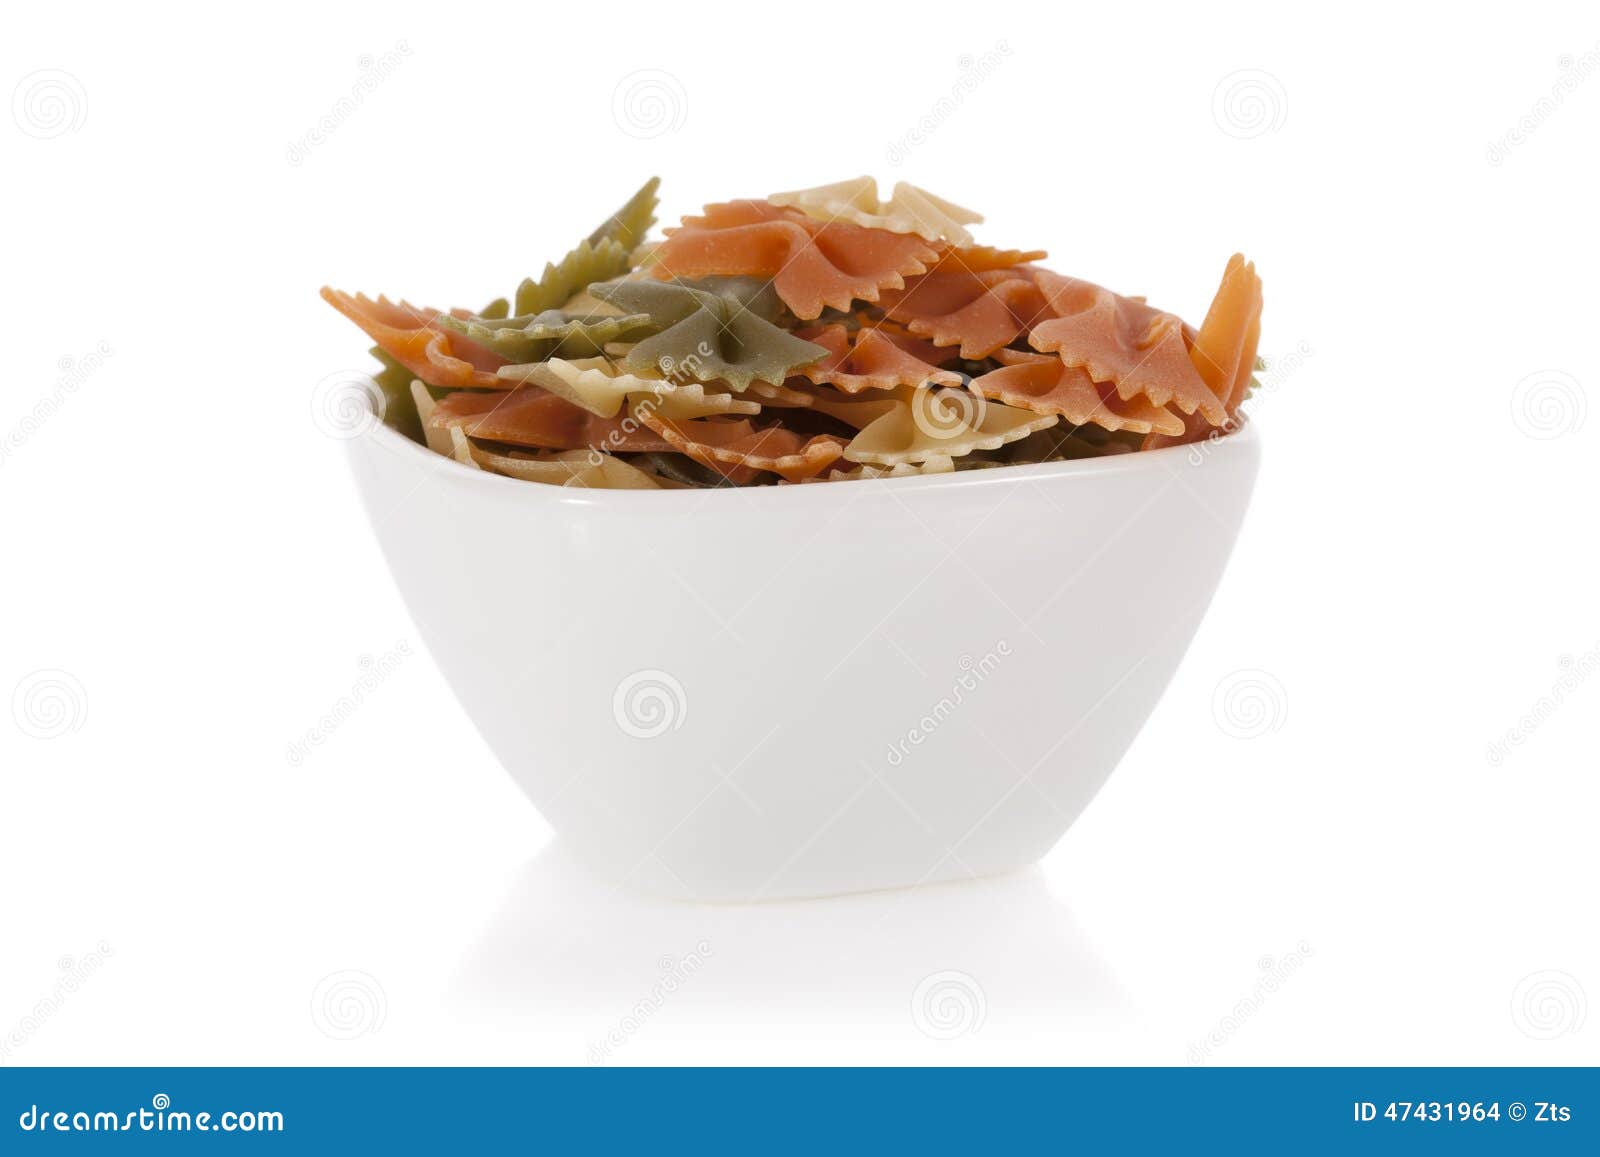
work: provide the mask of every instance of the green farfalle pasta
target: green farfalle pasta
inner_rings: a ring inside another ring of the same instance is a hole
[[[628,313],[646,313],[662,331],[633,345],[620,364],[629,373],[725,382],[732,388],[741,391],[757,380],[780,385],[794,369],[825,357],[827,349],[799,338],[774,323],[782,308],[770,283],[755,278],[727,277],[695,282],[671,281],[619,281],[590,286],[591,295]]]
[[[516,316],[529,316],[560,308],[566,301],[591,283],[616,277],[628,271],[631,251],[619,242],[603,238],[597,245],[584,240],[558,263],[548,264],[539,280],[525,279],[516,290],[514,306]]]
[[[592,282],[615,278],[632,268],[632,255],[655,220],[659,179],[653,177],[624,205],[558,263],[548,264],[539,280],[524,279],[515,293],[515,316],[523,317],[557,309]]]
[[[655,211],[659,203],[657,192],[660,182],[659,177],[651,177],[624,205],[586,239],[590,245],[597,246],[608,240],[620,243],[631,252],[638,247],[651,227],[656,223]]]
[[[411,390],[411,383],[415,375],[378,346],[373,346],[370,351],[383,367],[371,377],[382,391],[384,399],[383,422],[418,443],[424,442],[423,428]]]
[[[441,324],[490,349],[514,363],[542,361],[557,356],[569,358],[593,356],[601,352],[607,342],[633,341],[655,332],[659,328],[648,314],[612,316],[570,314],[560,310],[550,309],[530,316],[495,319],[481,315],[463,318],[443,316],[438,319]]]

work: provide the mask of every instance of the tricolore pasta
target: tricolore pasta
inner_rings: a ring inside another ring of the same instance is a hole
[[[599,488],[705,488],[895,477],[1126,453],[1199,440],[1235,429],[1256,368],[1263,291],[1253,265],[1235,255],[1199,328],[1145,302],[1039,266],[1043,251],[980,247],[969,231],[980,215],[902,182],[885,201],[869,177],[813,189],[711,205],[650,243],[659,183],[654,179],[560,261],[482,309],[442,311],[324,289],[321,294],[373,340],[386,424],[465,465],[528,481]]]

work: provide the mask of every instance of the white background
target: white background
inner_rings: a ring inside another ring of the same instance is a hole
[[[583,1063],[661,976],[660,962],[708,947],[701,970],[612,1049],[610,1062],[1589,1063],[1600,1061],[1596,818],[1600,692],[1595,498],[1600,480],[1600,361],[1595,352],[1600,30],[1592,5],[1523,5],[1491,22],[1347,5],[1313,23],[1274,3],[1229,11],[988,3],[942,9],[736,7],[722,20],[688,6],[314,6],[247,19],[228,10],[33,4],[12,14],[0,51],[4,226],[0,632],[0,723],[0,1062]],[[987,214],[983,240],[1049,248],[1053,265],[1200,319],[1229,252],[1252,255],[1267,283],[1264,353],[1288,365],[1255,406],[1267,453],[1254,504],[1222,590],[1165,699],[1105,791],[1038,870],[991,882],[759,908],[702,908],[616,895],[568,867],[547,828],[482,745],[415,637],[357,504],[338,443],[312,421],[312,388],[329,372],[366,365],[365,340],[315,296],[323,282],[435,304],[481,304],[564,251],[651,173],[664,177],[664,213],[863,173],[918,182]],[[965,972],[984,1012],[960,1011],[954,1040],[927,1035],[911,1012],[918,983],[946,969]],[[414,652],[328,741],[295,767],[285,750],[401,642]],[[319,140],[305,139],[387,52],[400,62]]]

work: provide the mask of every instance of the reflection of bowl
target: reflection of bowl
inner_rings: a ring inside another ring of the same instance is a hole
[[[1172,675],[1213,594],[1246,508],[1260,452],[1252,429],[1206,444],[1097,459],[898,479],[713,491],[606,491],[559,488],[471,470],[378,426],[348,441],[359,487],[396,581],[422,636],[463,705],[506,768],[578,855],[610,878],[685,898],[732,900],[850,892],[1003,871],[1034,862],[1059,839],[1115,767]]]

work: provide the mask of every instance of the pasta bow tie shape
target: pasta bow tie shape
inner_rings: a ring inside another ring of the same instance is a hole
[[[971,230],[985,218],[961,205],[902,181],[884,198],[872,177],[861,177],[767,197],[715,202],[652,239],[660,183],[653,178],[539,274],[480,308],[435,309],[324,288],[323,297],[365,333],[379,362],[373,377],[383,424],[466,467],[524,482],[607,489],[672,490],[900,479],[1147,451],[1223,436],[1238,428],[1258,370],[1263,290],[1254,265],[1235,254],[1198,327],[1144,301],[1044,267],[1045,251],[978,244]]]

